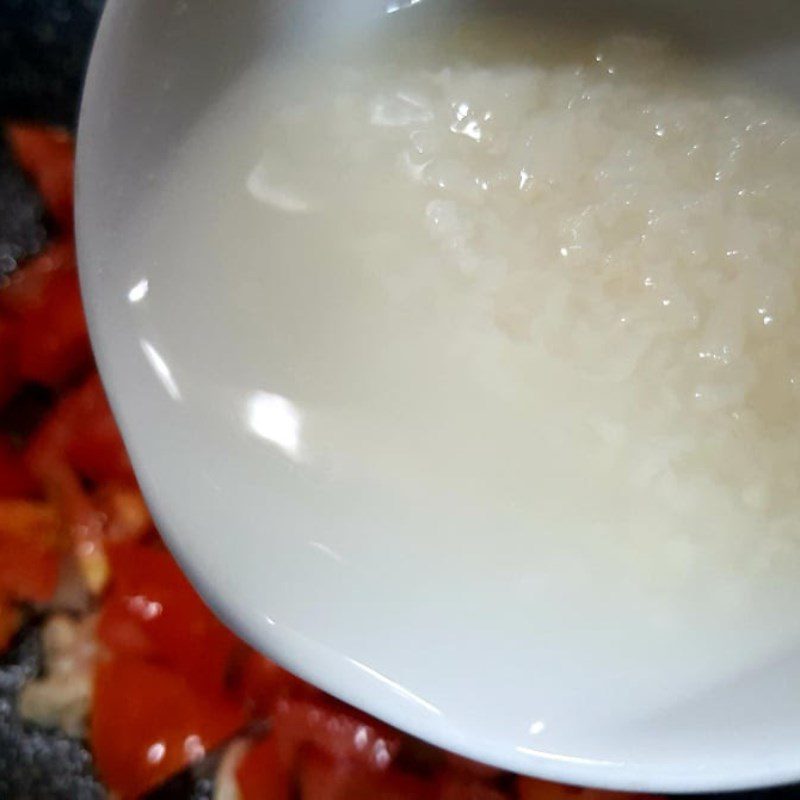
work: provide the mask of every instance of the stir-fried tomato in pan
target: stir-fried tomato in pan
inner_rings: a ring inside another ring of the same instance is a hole
[[[98,774],[117,798],[139,797],[214,750],[222,755],[217,775],[218,796],[255,800],[543,800],[597,800],[608,795],[512,776],[431,748],[323,694],[250,649],[221,624],[204,605],[162,543],[147,512],[93,362],[80,298],[72,226],[73,142],[66,133],[44,127],[17,125],[6,128],[5,137],[17,160],[41,194],[53,234],[45,250],[21,265],[0,287],[0,648],[6,648],[32,609],[54,613],[66,606],[92,640],[81,663],[90,673],[91,699],[80,720]],[[34,385],[51,398],[28,425],[17,424],[19,406]]]

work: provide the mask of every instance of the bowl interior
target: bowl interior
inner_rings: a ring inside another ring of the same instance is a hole
[[[356,573],[330,560],[322,561],[308,545],[320,520],[301,501],[290,476],[239,445],[236,421],[223,415],[213,420],[171,385],[170,363],[154,358],[147,316],[131,309],[130,290],[167,265],[144,262],[119,242],[135,239],[130,229],[154,176],[162,171],[209,105],[262,54],[294,50],[310,53],[355,30],[378,24],[388,9],[384,0],[295,0],[291,3],[241,0],[234,6],[210,0],[110,0],[100,27],[86,87],[80,126],[78,165],[78,230],[82,286],[99,365],[143,488],[167,541],[209,604],[243,636],[305,678],[349,702],[432,742],[505,768],[561,781],[632,790],[685,791],[745,788],[800,779],[800,646],[789,641],[783,657],[698,695],[678,696],[668,709],[619,719],[615,725],[594,725],[591,702],[574,710],[574,717],[532,738],[531,730],[544,699],[537,692],[535,645],[513,619],[489,619],[474,629],[445,625],[469,608],[469,586],[445,600],[438,589],[436,613],[425,607],[426,582],[436,582],[436,569],[423,573],[418,586],[392,604],[381,594],[380,575]],[[716,62],[785,95],[788,102],[800,103],[800,11],[794,2],[729,2],[570,0],[564,3],[530,2],[525,7],[559,25],[596,24],[678,29]],[[631,690],[648,676],[639,674],[610,687],[594,686],[588,696]],[[592,652],[576,654],[578,673],[592,670]],[[306,538],[288,540],[280,531],[306,529]],[[203,313],[184,308],[175,296],[176,314]],[[448,9],[456,0],[423,0]]]

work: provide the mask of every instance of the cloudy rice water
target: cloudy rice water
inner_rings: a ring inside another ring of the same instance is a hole
[[[595,671],[613,681],[642,661],[654,680],[634,691],[665,693],[718,678],[721,662],[735,672],[777,653],[799,629],[786,612],[800,597],[800,115],[783,101],[720,79],[663,39],[637,35],[538,35],[534,27],[484,22],[396,38],[367,54],[347,51],[324,62],[255,66],[203,120],[153,191],[157,217],[137,230],[136,247],[161,268],[158,291],[140,308],[160,325],[160,347],[183,370],[176,378],[186,401],[206,408],[209,428],[236,391],[258,445],[304,478],[304,504],[325,519],[320,541],[349,568],[377,576],[373,598],[392,614],[402,594],[407,622],[425,604],[460,601],[471,624],[485,617],[499,648],[513,641],[522,619],[554,664],[568,663],[561,634],[595,648]],[[181,297],[190,309],[211,295],[219,299],[202,317],[203,349],[167,298]],[[196,220],[191,230],[167,223],[178,218]],[[414,560],[420,542],[432,561]]]

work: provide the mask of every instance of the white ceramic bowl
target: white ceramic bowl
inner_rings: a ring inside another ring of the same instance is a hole
[[[309,48],[385,14],[384,0],[233,0],[108,0],[91,63],[81,119],[78,161],[78,234],[82,284],[99,365],[145,493],[167,541],[204,597],[236,631],[298,674],[347,701],[433,743],[515,771],[562,781],[617,789],[675,791],[739,789],[800,779],[800,652],[788,644],[785,659],[695,696],[676,693],[672,706],[658,710],[636,707],[637,690],[648,674],[618,676],[611,683],[595,674],[592,651],[575,642],[574,659],[560,667],[544,658],[523,617],[504,596],[483,604],[467,579],[461,586],[440,577],[436,539],[411,553],[389,521],[372,551],[340,555],[328,547],[337,527],[353,522],[347,515],[369,512],[369,500],[356,512],[304,487],[302,470],[248,443],[234,402],[211,405],[180,391],[181,364],[172,361],[169,337],[147,313],[145,291],[159,292],[159,273],[170,265],[142,262],[135,252],[119,253],[152,176],[158,173],[207,106],[262,52],[299,42]],[[673,15],[696,36],[714,40],[716,55],[797,101],[800,96],[800,41],[794,2],[598,2],[538,3],[539,7],[563,17],[604,16],[607,4],[646,22]],[[203,313],[213,317],[213,295],[205,309],[186,309],[174,295],[175,314],[197,337],[198,361],[213,380],[232,342],[204,340]]]

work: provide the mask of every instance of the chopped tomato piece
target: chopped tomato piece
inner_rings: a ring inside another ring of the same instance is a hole
[[[449,771],[485,780],[496,778],[503,773],[500,769],[468,759],[450,752],[445,752],[443,755]]]
[[[12,445],[8,437],[0,437],[0,498],[9,497],[30,497],[36,493],[36,485],[29,473],[21,456]]]
[[[0,408],[14,395],[20,384],[17,351],[18,332],[15,325],[10,320],[0,319]],[[4,491],[0,485],[0,492]]]
[[[19,316],[42,306],[47,288],[56,273],[63,270],[72,271],[76,269],[75,247],[72,238],[65,238],[48,244],[44,251],[25,262],[23,266],[12,274],[7,285],[0,288],[0,309],[12,315]]]
[[[641,795],[592,789],[563,785],[531,778],[519,777],[517,781],[517,789],[519,800],[645,800],[646,795]]]
[[[194,691],[185,678],[169,669],[135,660],[115,659],[96,668],[90,728],[91,746],[98,772],[111,789],[123,798],[138,797],[187,765],[201,758],[237,730],[242,720],[240,711],[222,699]]]
[[[470,779],[463,776],[446,773],[438,782],[436,800],[507,800],[508,795],[485,781],[475,778]]]
[[[281,754],[287,764],[291,762],[294,754],[304,747],[315,750],[329,758],[355,762],[367,769],[379,772],[388,768],[399,751],[401,743],[401,734],[362,714],[331,699],[315,701],[284,699],[277,702],[274,719],[274,728]]]
[[[54,464],[67,463],[84,477],[96,482],[115,481],[132,485],[135,480],[132,469],[99,378],[95,372],[80,386],[64,396],[33,438],[27,449],[26,458],[30,468],[35,475],[43,478]]]
[[[122,439],[98,377],[95,375],[85,386],[81,398],[84,404],[79,426],[68,445],[67,452],[68,460],[80,474],[96,482],[112,481],[134,485],[135,477]]]
[[[105,535],[111,542],[129,542],[141,539],[154,530],[151,517],[140,491],[136,487],[106,484],[94,496],[94,504],[106,518],[105,527]]]
[[[81,573],[90,591],[94,594],[99,594],[105,587],[109,577],[109,567],[104,544],[104,529],[105,517],[91,502],[75,472],[68,465],[56,461],[39,463],[34,461],[36,467],[41,473],[41,478],[45,492],[59,511],[63,525],[66,530],[68,540],[71,544]]]
[[[50,504],[20,499],[5,499],[0,502],[0,535],[6,538],[13,538],[17,540],[30,539],[34,538],[51,545],[55,544],[58,538],[58,516],[54,508]]]
[[[243,645],[234,658],[233,682],[235,686],[236,695],[256,718],[268,718],[272,716],[278,700],[291,697],[309,699],[316,697],[323,697],[322,693],[294,676],[269,659]]]
[[[29,261],[12,275],[9,284],[0,290],[0,308],[9,314],[9,324],[13,323],[15,341],[14,356],[19,378],[57,388],[91,364],[91,350],[81,300],[72,239],[48,245],[44,253]]]
[[[520,800],[581,800],[582,789],[578,787],[565,786],[532,778],[519,777],[517,781],[517,790]]]
[[[47,504],[23,500],[0,500],[0,595],[22,601],[43,602],[51,598],[56,588],[62,552],[58,540],[59,519],[54,509]]]
[[[6,599],[0,598],[0,651],[4,650],[10,644],[11,640],[21,625],[22,618],[21,611],[11,602]]]
[[[391,770],[381,773],[376,773],[361,764],[327,758],[317,753],[310,753],[303,756],[299,774],[300,796],[301,800],[411,800],[435,800],[435,790],[430,783],[416,777]]]
[[[74,143],[72,137],[65,130],[34,124],[12,124],[7,127],[8,138],[14,157],[24,171],[28,173],[42,197],[46,208],[62,229],[71,231],[73,223]]]
[[[244,756],[236,772],[236,779],[239,791],[240,800],[291,800],[292,796],[290,777],[280,759],[274,737],[267,737],[250,748]]]
[[[20,317],[18,325],[18,359],[20,376],[26,380],[57,388],[91,364],[91,350],[82,305],[77,273],[73,270],[62,270],[54,273],[44,288],[40,305],[26,312]]]
[[[17,540],[7,540],[0,533],[0,592],[16,599],[30,602],[43,603],[52,597],[58,584],[58,572],[61,561],[59,553],[52,548],[38,541],[25,542]]]
[[[206,692],[222,694],[225,689],[227,676],[238,644],[235,636],[217,620],[191,586],[167,550],[151,546],[129,544],[109,547],[113,582],[100,614],[98,636],[115,652],[121,655],[135,656],[170,667]]]

